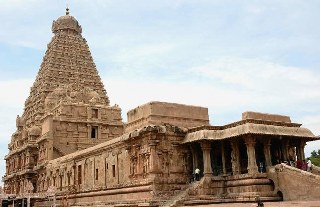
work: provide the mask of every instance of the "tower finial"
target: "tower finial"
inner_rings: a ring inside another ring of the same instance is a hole
[[[66,15],[69,15],[70,11],[69,13],[69,3],[68,2],[70,1],[67,0],[66,9]]]

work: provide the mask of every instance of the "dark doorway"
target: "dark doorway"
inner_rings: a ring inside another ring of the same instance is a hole
[[[259,172],[261,173],[266,171],[265,168],[265,159],[264,150],[264,146],[262,142],[257,141],[256,146],[255,144],[255,149],[256,161],[258,168]]]
[[[241,174],[245,174],[248,173],[248,161],[247,148],[243,139],[240,139],[239,141],[239,145],[240,161],[240,170]]]
[[[213,175],[216,176],[221,175],[223,172],[222,155],[221,146],[221,142],[217,141],[212,143],[211,144],[211,154],[210,152],[211,160],[211,164]]]
[[[232,148],[231,150],[231,145],[230,141],[225,141],[225,146],[224,144],[225,150],[225,154],[226,170],[227,174],[232,174],[232,169],[231,154]]]
[[[192,176],[190,177],[194,177],[194,173],[196,168],[199,168],[200,170],[200,176],[204,175],[203,174],[203,168],[204,170],[203,161],[203,153],[201,147],[199,143],[192,143],[191,148],[193,150],[191,150],[193,154],[192,155],[191,170],[192,168]]]

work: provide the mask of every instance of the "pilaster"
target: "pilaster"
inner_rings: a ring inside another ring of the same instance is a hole
[[[249,174],[253,174],[258,173],[258,169],[256,161],[255,149],[255,145],[256,143],[255,138],[254,138],[250,135],[249,135],[245,137],[245,143],[247,148],[248,162],[248,168],[247,166],[248,172]]]
[[[271,153],[270,149],[271,145],[271,139],[269,138],[266,140],[264,140],[264,147],[265,163],[266,167],[268,167],[272,166]]]
[[[158,156],[156,152],[156,146],[157,146],[159,142],[158,140],[154,140],[149,143],[150,151],[150,155],[149,162],[150,160],[150,165],[149,170],[150,168],[150,173],[159,173],[158,162]]]
[[[210,154],[211,150],[211,143],[207,141],[203,141],[205,142],[201,142],[201,146],[203,153],[204,173],[203,171],[205,177],[206,176],[210,176],[212,175],[211,158]]]

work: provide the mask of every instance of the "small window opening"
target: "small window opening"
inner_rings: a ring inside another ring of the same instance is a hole
[[[115,176],[115,165],[112,165],[112,172],[114,178]]]
[[[98,169],[96,169],[95,178],[95,180],[98,180]]]
[[[81,184],[82,182],[82,168],[80,164],[78,167],[78,184]]]
[[[91,138],[97,138],[98,132],[98,127],[92,127],[91,130]]]

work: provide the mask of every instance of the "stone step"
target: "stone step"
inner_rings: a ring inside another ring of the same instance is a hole
[[[195,197],[191,197],[183,201],[183,205],[188,206],[203,205],[219,203],[229,203],[246,202],[250,202],[255,203],[256,201],[256,197],[236,197],[232,198],[224,197],[217,197],[211,196],[213,197],[203,197],[199,198]],[[262,202],[271,201],[281,201],[282,199],[281,197],[277,196],[269,196],[265,197],[259,197]]]

